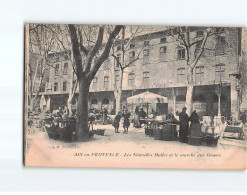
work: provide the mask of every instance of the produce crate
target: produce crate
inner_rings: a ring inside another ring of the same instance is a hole
[[[167,125],[163,125],[162,138],[162,140],[167,141],[172,141],[177,139],[176,125],[172,124],[165,124]]]
[[[205,137],[204,140],[205,145],[212,147],[217,147],[218,141],[219,138],[217,137],[218,138],[210,137]]]
[[[188,138],[188,143],[189,145],[198,146],[202,145],[203,141],[203,137],[188,136],[189,140]]]
[[[105,130],[106,129],[97,129],[96,132],[97,136],[98,135],[104,136]]]
[[[162,133],[163,129],[155,129],[153,130],[154,134],[154,140],[162,140]]]

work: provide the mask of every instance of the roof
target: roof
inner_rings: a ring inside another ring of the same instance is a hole
[[[139,104],[148,103],[168,103],[168,101],[167,97],[162,96],[157,94],[152,93],[148,91],[145,92],[140,94],[127,98],[127,103]]]

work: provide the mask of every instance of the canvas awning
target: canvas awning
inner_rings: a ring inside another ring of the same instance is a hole
[[[154,103],[168,103],[167,97],[162,96],[157,94],[152,93],[148,91],[128,98],[127,99],[127,103],[132,104],[137,104]]]

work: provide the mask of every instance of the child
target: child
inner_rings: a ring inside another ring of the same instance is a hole
[[[115,129],[115,133],[119,133],[118,128],[119,130],[119,125],[121,117],[121,113],[120,110],[116,116],[115,116],[114,120],[113,125]]]
[[[127,134],[128,133],[128,129],[130,125],[130,123],[129,118],[131,114],[130,115],[130,111],[129,113],[127,109],[126,109],[123,115],[124,120],[123,124],[124,132],[122,132]]]

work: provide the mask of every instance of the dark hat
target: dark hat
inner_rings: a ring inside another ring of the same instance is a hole
[[[183,107],[182,110],[187,110],[187,108],[185,107]]]

